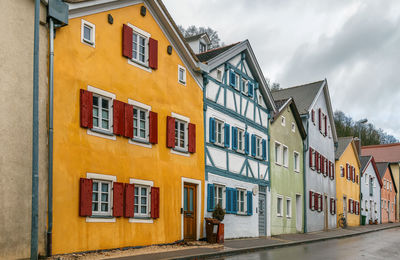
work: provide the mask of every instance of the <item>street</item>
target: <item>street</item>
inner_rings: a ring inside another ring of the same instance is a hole
[[[230,257],[218,258],[226,260],[247,259],[252,260],[279,259],[285,260],[294,259],[298,260],[307,259],[319,259],[330,260],[336,259],[340,260],[369,259],[400,259],[400,248],[397,243],[400,241],[400,228],[393,228],[395,229],[390,229],[342,239],[338,239],[301,245],[296,246],[265,250],[253,253],[243,254]]]

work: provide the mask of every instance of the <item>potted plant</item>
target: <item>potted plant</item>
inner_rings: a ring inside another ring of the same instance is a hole
[[[225,215],[225,210],[220,206],[222,205],[218,204],[217,205],[214,209],[212,215],[213,218],[219,221],[218,225],[217,238],[217,243],[224,243],[224,224],[220,222],[224,221],[223,220]]]
[[[373,221],[371,217],[369,220],[369,224],[372,225],[373,223]]]
[[[375,225],[379,223],[378,222],[376,218],[374,222]]]

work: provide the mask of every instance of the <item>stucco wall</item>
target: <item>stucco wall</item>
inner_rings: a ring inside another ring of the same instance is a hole
[[[306,165],[305,169],[306,181],[305,185],[306,187],[306,195],[307,232],[318,231],[324,229],[324,217],[326,213],[328,216],[328,228],[336,228],[336,215],[330,214],[329,210],[325,211],[326,207],[324,205],[324,210],[320,212],[310,210],[308,203],[309,199],[309,191],[312,190],[315,192],[325,194],[327,197],[328,204],[330,198],[336,198],[336,185],[335,180],[328,179],[330,177],[325,177],[309,167],[309,150],[307,150],[305,155],[306,157]],[[303,124],[307,132],[308,146],[318,151],[318,152],[329,160],[333,162],[335,161],[334,152],[334,142],[332,137],[332,133],[328,133],[328,136],[324,137],[320,132],[318,125],[318,108],[320,108],[324,114],[327,114],[327,106],[323,91],[320,91],[317,97],[314,105],[310,108],[309,112],[314,108],[316,117],[315,126],[311,120],[311,115],[307,118],[303,117]],[[328,127],[330,124],[329,119],[328,121]]]
[[[182,218],[182,177],[194,179],[200,182],[196,190],[200,193],[200,219],[199,223],[203,224],[204,173],[203,98],[202,90],[187,69],[187,86],[178,83],[178,64],[187,67],[177,53],[181,51],[175,48],[170,56],[167,52],[167,46],[171,44],[155,20],[149,8],[145,17],[140,16],[140,4],[81,17],[96,26],[96,43],[94,48],[81,42],[81,18],[71,19],[69,25],[60,29],[57,33],[55,45],[55,124],[54,185],[54,226],[53,249],[55,254],[79,251],[93,250],[166,243],[170,243],[183,238]],[[160,188],[160,217],[151,223],[131,223],[128,218],[117,218],[114,223],[88,223],[85,217],[79,217],[79,178],[86,177],[87,172],[111,175],[116,176],[117,182],[129,183],[131,178],[153,181],[155,186]],[[127,102],[131,99],[151,106],[151,110],[158,113],[158,144],[148,145],[132,144],[127,138],[116,136],[115,140],[89,135],[86,128],[80,128],[79,89],[87,89],[89,85],[115,94],[117,100]],[[152,38],[158,40],[158,69],[150,71],[129,64],[127,58],[122,56],[122,28],[127,22],[151,34]],[[166,119],[172,112],[188,117],[191,123],[196,124],[196,152],[192,154],[176,154],[166,147]],[[112,25],[107,22],[107,14],[113,15],[114,21]],[[197,236],[202,237],[202,225]]]
[[[389,182],[393,181],[390,174],[389,168],[387,168],[382,180],[384,184],[382,188],[381,189],[381,222],[383,223],[394,222],[395,220],[395,211],[393,206],[393,210],[392,211],[392,206],[395,201],[395,198],[396,194],[394,189],[392,185],[392,189],[385,187],[385,180]],[[382,203],[383,200],[383,205]],[[387,206],[390,205],[389,207]]]
[[[376,174],[374,168],[371,162],[370,162],[363,175],[362,175],[360,184],[361,188],[362,198],[362,202],[360,207],[361,215],[366,216],[366,224],[369,224],[369,219],[373,220],[377,219],[378,223],[381,223],[381,188]],[[373,179],[373,193],[371,197],[370,193],[370,180],[371,176]],[[375,209],[371,209],[371,200],[374,208],[376,202],[376,213]],[[367,201],[367,206],[365,205]]]
[[[336,163],[335,167],[337,203],[337,222],[339,219],[339,214],[344,213],[344,203],[346,206],[346,210],[345,214],[348,226],[358,226],[360,223],[360,215],[357,215],[354,207],[353,213],[350,213],[349,208],[350,210],[349,199],[351,199],[354,201],[360,202],[360,185],[356,181],[348,180],[346,177],[346,163],[347,163],[355,168],[355,174],[360,181],[360,171],[358,161],[351,142]],[[342,166],[344,170],[344,176],[341,178],[340,167]],[[346,197],[346,202],[344,202],[344,197]]]
[[[31,215],[32,159],[32,115],[33,63],[34,29],[34,1],[28,0],[21,0],[17,1],[0,1],[1,18],[0,35],[0,80],[0,117],[1,121],[0,128],[1,133],[0,138],[0,209],[0,257],[5,259],[26,258],[30,256]],[[41,24],[39,34],[40,39],[39,60],[39,206],[39,251],[40,255],[45,255],[45,231],[47,202],[47,128],[46,115],[48,90],[47,89],[47,65],[48,45],[47,28]],[[46,21],[46,8],[41,5],[41,21]]]
[[[302,232],[304,223],[303,218],[304,204],[303,177],[303,142],[299,131],[290,107],[286,107],[284,112],[271,124],[271,159],[271,215],[271,234],[274,235],[288,233]],[[277,142],[288,147],[288,151],[289,167],[285,167],[276,163],[275,162],[276,155],[275,152],[275,142]],[[283,199],[283,212],[282,216],[277,216],[277,197],[279,194]],[[294,150],[299,154],[299,170],[298,172],[294,170]],[[287,217],[286,202],[287,197],[291,199],[291,217]],[[297,216],[296,205],[296,195],[300,195],[300,216]],[[296,229],[296,218],[299,217],[300,224],[299,229]],[[281,120],[281,116],[284,116],[286,121],[285,126],[282,125]],[[292,123],[295,123],[295,132],[292,131]]]
[[[399,192],[400,179],[400,163],[396,162],[392,163],[389,164],[389,165],[391,169],[396,187]],[[399,213],[400,215],[399,209],[400,205],[399,198],[400,195],[398,191],[396,195],[396,210],[395,214],[396,218],[396,221],[399,221]]]

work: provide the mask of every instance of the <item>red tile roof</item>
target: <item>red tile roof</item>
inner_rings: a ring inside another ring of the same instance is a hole
[[[361,153],[363,156],[372,155],[375,159],[376,162],[400,162],[400,143],[392,143],[394,144],[373,145],[367,146],[363,146],[361,149]]]

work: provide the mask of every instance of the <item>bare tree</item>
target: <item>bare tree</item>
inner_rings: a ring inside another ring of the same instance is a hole
[[[216,30],[211,29],[213,28],[207,27],[196,27],[195,25],[191,25],[186,28],[186,30],[183,26],[179,25],[178,26],[179,30],[180,30],[184,37],[188,37],[204,33],[207,33],[210,39],[211,43],[211,47],[212,49],[217,48],[221,46],[224,46],[224,43],[222,43]]]

